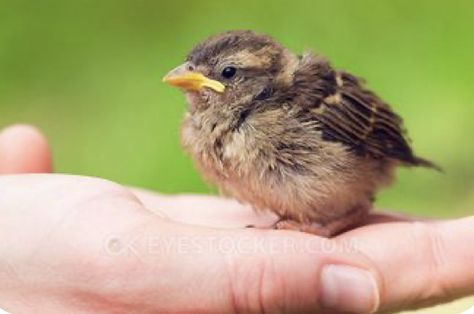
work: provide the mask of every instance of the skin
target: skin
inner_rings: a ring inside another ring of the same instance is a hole
[[[4,174],[13,173],[24,173],[47,172],[52,172],[52,165],[50,151],[46,139],[33,127],[26,125],[18,125],[14,128],[5,130],[1,135],[0,148],[0,173]],[[19,132],[21,136],[17,136]]]
[[[382,313],[441,302],[474,293],[474,273],[472,269],[474,234],[474,216],[444,221],[426,221],[381,214],[370,216],[370,224],[330,239],[297,232],[274,230],[242,229],[245,224],[266,225],[275,217],[258,216],[252,210],[233,201],[209,196],[187,195],[166,196],[147,191],[130,188],[97,178],[49,174],[51,162],[46,140],[32,128],[17,125],[0,133],[0,168],[3,173],[35,172],[44,174],[0,175],[0,307],[13,313],[304,313],[338,313],[342,310],[365,313],[376,308]],[[361,299],[347,290],[335,309],[321,310],[328,281],[321,280],[323,271],[332,265],[349,266],[370,274],[376,282],[376,290],[368,293],[372,298]],[[203,241],[203,245],[177,244],[176,239]],[[162,250],[150,240],[157,239],[171,244]],[[281,250],[298,249],[298,254],[282,254]],[[209,239],[226,243],[222,247],[211,245]],[[15,164],[3,163],[15,156]],[[120,242],[128,249],[120,249]]]
[[[268,36],[248,31],[230,31],[210,37],[199,44],[190,52],[184,64],[165,76],[165,82],[184,90],[189,104],[182,126],[182,144],[193,158],[198,168],[209,181],[216,184],[224,194],[228,194],[260,211],[270,211],[281,217],[275,228],[307,231],[318,235],[331,236],[363,222],[372,206],[372,201],[377,190],[391,183],[395,169],[398,165],[435,167],[432,163],[416,156],[405,138],[401,119],[387,104],[366,88],[358,78],[346,72],[334,70],[327,60],[315,54],[295,55]]]

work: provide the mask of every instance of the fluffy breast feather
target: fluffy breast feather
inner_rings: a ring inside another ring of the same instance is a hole
[[[204,117],[187,116],[183,124],[182,140],[185,148],[194,158],[198,167],[207,179],[218,186],[222,190],[243,202],[252,204],[258,209],[269,209],[282,216],[291,217],[300,221],[315,220],[321,221],[333,219],[354,206],[370,207],[370,200],[377,185],[389,181],[392,165],[370,161],[348,152],[342,144],[335,142],[324,142],[316,121],[303,123],[297,119],[298,113],[293,109],[284,110],[280,108],[251,114],[237,130],[224,128],[225,123],[208,129],[203,121]]]

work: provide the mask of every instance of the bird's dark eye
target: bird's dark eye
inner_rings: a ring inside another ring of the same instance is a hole
[[[233,77],[236,73],[236,71],[237,71],[235,67],[229,66],[230,67],[225,67],[222,72],[222,76],[227,79],[229,79]]]

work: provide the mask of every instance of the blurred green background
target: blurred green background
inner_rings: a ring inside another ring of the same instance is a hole
[[[208,35],[230,29],[251,29],[268,33],[296,52],[312,49],[329,57],[335,65],[367,79],[369,85],[402,115],[418,154],[434,160],[444,167],[445,175],[423,169],[401,169],[397,184],[379,195],[377,206],[415,214],[437,217],[452,217],[474,212],[474,147],[472,136],[474,129],[474,1],[276,1],[153,1],[149,0],[109,1],[4,1],[0,0],[0,126],[18,122],[35,124],[45,131],[52,143],[56,171],[102,177],[123,183],[173,193],[187,192],[212,193],[214,189],[203,183],[179,145],[179,123],[185,109],[184,99],[180,92],[161,83],[161,77],[170,69],[181,62],[190,48]]]
[[[230,29],[252,29],[270,34],[297,53],[310,49],[330,57],[334,65],[366,78],[370,86],[403,116],[416,150],[420,155],[433,159],[445,168],[445,175],[423,169],[400,170],[398,183],[392,188],[380,193],[377,206],[431,216],[458,216],[473,210],[474,198],[474,146],[472,138],[474,113],[474,3],[470,1],[356,1],[179,1],[174,2],[137,0],[121,1],[4,1],[0,0],[0,126],[18,122],[32,123],[42,128],[51,140],[57,171],[103,177],[125,184],[147,187],[169,193],[184,192],[214,192],[212,188],[203,183],[179,145],[179,123],[185,109],[184,99],[180,92],[161,83],[161,77],[170,69],[181,62],[188,51],[194,44],[211,34]]]

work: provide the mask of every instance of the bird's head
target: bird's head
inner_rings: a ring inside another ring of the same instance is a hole
[[[263,100],[272,96],[274,90],[279,89],[291,83],[292,74],[297,62],[298,58],[268,36],[248,31],[229,31],[209,38],[197,45],[189,54],[185,63],[170,71],[163,79],[166,83],[184,90],[192,112],[206,110],[210,108],[217,110],[224,110],[241,109],[253,101]]]

